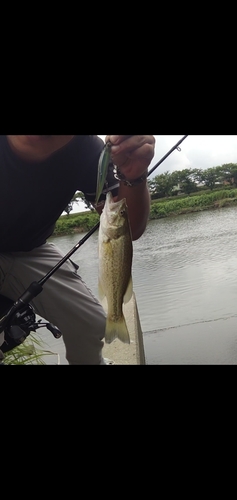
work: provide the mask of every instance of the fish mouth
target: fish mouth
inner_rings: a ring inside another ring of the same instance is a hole
[[[126,204],[126,198],[120,199],[122,200],[114,201],[111,191],[110,193],[110,190],[107,194],[107,201],[110,206],[112,205],[114,209],[124,206],[125,208]]]
[[[116,201],[113,201],[112,194],[111,197],[108,201],[108,198],[104,207],[105,214],[109,223],[109,224],[113,224],[120,216],[124,217],[126,212],[127,212],[127,208],[126,199],[124,198],[120,200]]]

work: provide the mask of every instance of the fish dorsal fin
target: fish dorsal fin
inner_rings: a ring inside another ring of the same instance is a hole
[[[126,291],[124,295],[123,300],[124,303],[128,303],[132,297],[133,291],[133,284],[132,277],[130,277],[128,285]]]

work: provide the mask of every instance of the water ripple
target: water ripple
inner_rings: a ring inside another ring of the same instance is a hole
[[[207,211],[159,220],[150,221],[145,232],[141,238],[133,243],[134,254],[132,271],[134,287],[143,332],[159,331],[176,327],[180,325],[194,325],[216,320],[220,318],[235,318],[237,313],[237,254],[236,250],[237,242],[237,207],[230,207],[219,210]],[[91,238],[76,252],[72,258],[80,267],[79,272],[94,294],[98,297],[98,234],[93,234]],[[78,241],[77,234],[69,237],[51,238],[66,254]]]

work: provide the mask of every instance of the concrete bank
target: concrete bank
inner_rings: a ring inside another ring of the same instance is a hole
[[[130,344],[124,344],[119,339],[115,339],[111,344],[105,344],[103,350],[103,356],[113,361],[115,365],[145,365],[145,358],[143,338],[135,294],[133,293],[131,300],[123,306],[124,315],[128,328],[130,336]],[[65,347],[62,339],[55,339],[51,333],[46,328],[42,328],[40,331],[40,336],[44,343],[44,348],[56,354],[44,356],[43,360],[47,364],[54,364],[67,365],[68,363],[65,356]]]
[[[134,293],[129,303],[125,304],[123,310],[125,318],[128,328],[130,336],[130,344],[126,344],[122,343],[119,339],[115,339],[111,344],[105,344],[103,351],[104,357],[108,358],[114,361],[115,364],[122,365],[145,365],[145,357],[143,339],[138,311],[137,306],[135,294]]]

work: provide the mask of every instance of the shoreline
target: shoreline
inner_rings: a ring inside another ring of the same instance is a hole
[[[227,198],[223,199],[215,200],[212,204],[204,206],[199,206],[195,205],[188,207],[184,207],[172,212],[165,214],[155,216],[150,214],[148,222],[152,220],[156,220],[183,215],[190,213],[194,213],[209,210],[214,210],[228,207],[237,204],[237,196],[232,198]],[[76,225],[76,221],[74,227],[70,224],[70,229],[58,230],[54,231],[51,236],[55,237],[60,236],[58,237],[79,233],[85,233],[91,230],[94,224],[92,224],[88,227],[83,226],[83,220],[81,226]],[[74,218],[75,219],[85,216],[85,214],[90,217],[90,213],[86,212],[79,212],[76,214],[71,215],[71,220]],[[169,201],[165,201],[161,202],[153,202],[150,207],[157,205],[161,203],[169,203]],[[64,215],[57,219],[60,221],[61,217],[65,219],[70,218],[70,216]],[[91,215],[94,217],[95,213],[91,211]],[[98,218],[99,221],[99,215]]]

